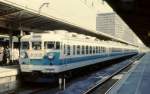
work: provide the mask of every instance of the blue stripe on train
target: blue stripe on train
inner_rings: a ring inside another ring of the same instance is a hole
[[[37,65],[58,65],[72,63],[83,61],[85,61],[95,59],[104,57],[108,56],[106,54],[100,55],[86,56],[79,57],[73,58],[67,58],[62,60],[61,58],[60,60],[58,54],[55,53],[55,55],[54,59],[50,60],[48,58],[40,59],[32,59],[30,60],[30,64]]]
[[[64,59],[64,62],[61,63],[65,64],[72,63],[83,61],[93,60],[99,58],[107,57],[107,54],[100,54],[102,55],[97,55],[89,56],[85,56],[73,58]],[[63,61],[63,60],[62,59],[62,61]]]
[[[34,59],[30,60],[30,64],[37,65],[59,65],[63,64],[74,63],[82,61],[95,60],[93,59],[103,58],[108,56],[107,54],[95,55],[89,56],[85,56],[73,58],[67,58],[62,60],[61,58],[61,60],[59,59],[60,55],[59,52],[54,52],[54,59],[50,60],[46,57],[45,57],[42,59]],[[113,52],[115,53],[111,53],[109,56],[113,56],[120,55],[123,53],[117,52]]]

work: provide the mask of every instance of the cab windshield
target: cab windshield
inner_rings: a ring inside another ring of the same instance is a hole
[[[42,46],[41,48],[41,42],[37,41],[36,42],[32,42],[32,49],[35,50],[41,50]]]
[[[13,48],[19,48],[19,42],[13,42]]]
[[[44,44],[44,49],[54,49],[59,50],[60,48],[60,42],[49,41],[45,41]]]
[[[21,42],[21,49],[29,49],[29,42]]]

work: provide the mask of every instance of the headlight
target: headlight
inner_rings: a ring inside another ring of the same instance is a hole
[[[47,56],[49,59],[53,59],[54,57],[53,53],[48,53]]]
[[[27,54],[24,52],[23,51],[20,55],[21,58],[27,58]]]

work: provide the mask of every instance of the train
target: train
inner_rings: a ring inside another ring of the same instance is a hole
[[[64,30],[56,30],[52,31],[46,31],[42,33],[31,33],[30,35],[26,35],[21,38],[20,57],[19,61],[20,65],[21,72],[24,73],[28,73],[39,72],[43,74],[56,74],[61,73],[75,69],[76,69],[100,63],[104,61],[105,61],[122,57],[132,55],[138,54],[138,47],[109,40],[101,40],[95,37],[76,33],[71,32]]]

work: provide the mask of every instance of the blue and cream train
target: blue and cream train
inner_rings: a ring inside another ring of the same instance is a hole
[[[30,35],[27,35],[21,38],[21,43],[20,60],[21,72],[25,72],[29,73],[31,72],[38,71],[44,73],[59,73],[63,72],[82,67],[98,63],[104,61],[121,57],[129,55],[137,54],[138,52],[138,48],[130,45],[124,44],[117,42],[100,40],[94,37],[84,35],[75,33],[71,33],[64,30],[54,30],[56,31],[52,31],[43,33],[34,33]]]

